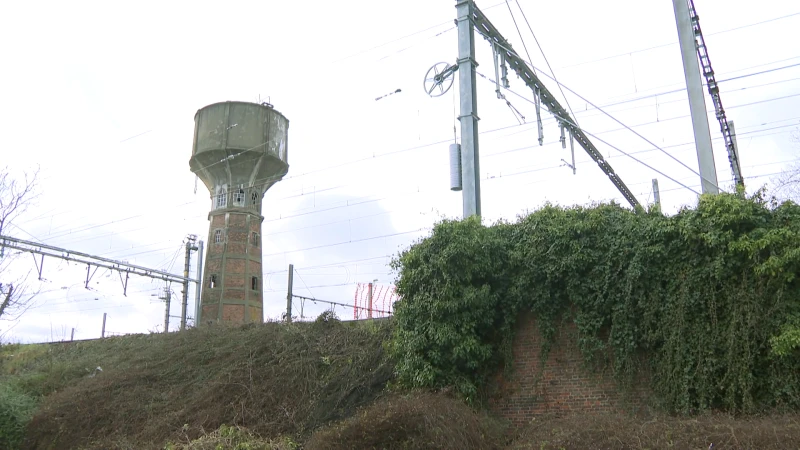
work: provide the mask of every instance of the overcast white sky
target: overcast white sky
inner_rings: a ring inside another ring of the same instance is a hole
[[[440,216],[461,216],[461,194],[449,191],[448,144],[452,141],[458,88],[434,99],[423,93],[423,77],[432,64],[457,60],[454,0],[298,2],[268,0],[215,2],[4,2],[0,8],[0,53],[4,62],[0,78],[0,121],[3,131],[0,164],[19,172],[40,166],[40,198],[9,232],[14,236],[179,273],[183,263],[182,239],[190,232],[207,239],[209,194],[189,170],[195,111],[208,104],[225,100],[255,101],[268,98],[289,120],[289,174],[264,197],[265,315],[276,319],[284,309],[288,263],[296,265],[295,293],[352,304],[358,283],[393,284],[389,258],[424,234]],[[697,167],[685,90],[683,73],[671,0],[548,1],[519,1],[559,81],[630,126],[691,168]],[[695,0],[717,80],[746,76],[720,84],[728,117],[736,122],[743,174],[751,192],[800,157],[800,149],[791,139],[800,121],[800,13],[795,1]],[[545,113],[545,146],[538,147],[531,92],[513,75],[507,97],[528,121],[521,126],[506,104],[495,97],[493,82],[478,77],[483,220],[511,219],[548,201],[564,204],[623,199],[581,148],[576,148],[577,176],[561,163],[570,153],[560,148],[556,123]],[[104,311],[109,332],[144,332],[163,329],[164,306],[154,296],[163,285],[148,279],[132,279],[125,298],[117,275],[98,271],[87,290],[83,287],[86,267],[47,259],[38,304],[17,323],[0,323],[8,338],[28,343],[68,337],[74,327],[76,339],[99,337]],[[698,191],[699,177],[569,93],[567,98],[583,128]],[[658,178],[666,212],[695,203],[695,194],[603,144],[595,142],[641,203],[652,203],[651,178]],[[525,52],[509,11],[510,5],[536,68],[547,67],[515,1],[484,0],[476,3],[523,56]],[[732,177],[713,112],[710,116],[717,171],[722,188],[730,189]],[[476,35],[478,72],[493,78],[490,46]],[[306,303],[304,314],[313,318],[328,306]],[[33,267],[33,258],[21,254],[17,268]],[[352,317],[353,310],[337,307],[340,317]],[[180,315],[179,302],[173,302],[172,315]],[[554,82],[545,81],[552,92],[559,92]],[[399,88],[403,92],[374,100]]]

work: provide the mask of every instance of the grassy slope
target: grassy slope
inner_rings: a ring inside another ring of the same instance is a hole
[[[89,448],[163,448],[166,441],[185,441],[217,428],[224,423],[241,425],[264,437],[292,436],[302,438],[323,424],[352,415],[355,408],[373,401],[383,390],[392,373],[392,367],[383,356],[382,343],[391,331],[387,323],[349,325],[335,322],[291,325],[270,324],[240,328],[217,327],[165,335],[126,336],[91,342],[3,348],[0,359],[1,383],[9,384],[30,395],[45,399],[27,428],[25,448],[72,448],[79,445]],[[88,373],[99,365],[103,371],[93,378]]]
[[[162,448],[170,441],[173,449],[210,450],[233,448],[295,450],[300,442],[306,450],[383,449],[532,449],[611,448],[631,449],[692,448],[733,448],[800,449],[800,418],[796,415],[735,419],[725,416],[686,418],[653,417],[638,419],[620,415],[539,418],[524,430],[505,434],[501,423],[445,394],[385,392],[394,367],[384,359],[382,343],[392,331],[390,322],[349,324],[272,324],[239,328],[214,328],[162,335],[127,336],[82,343],[0,347],[0,387],[25,396],[17,405],[25,406],[31,398],[38,398],[40,406],[26,430],[25,449],[63,448],[130,449]],[[88,376],[97,365],[104,369],[95,377]]]

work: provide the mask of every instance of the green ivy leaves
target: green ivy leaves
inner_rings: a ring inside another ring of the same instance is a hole
[[[487,228],[474,219],[437,223],[431,236],[419,241],[392,261],[399,274],[396,287],[402,299],[395,307],[396,332],[388,348],[396,360],[399,382],[412,387],[454,386],[468,399],[477,400],[488,379],[510,358],[509,345],[516,319],[522,311],[532,311],[545,338],[553,338],[562,317],[574,322],[579,332],[579,345],[587,362],[610,364],[619,381],[629,380],[643,369],[649,373],[653,389],[673,411],[689,411],[712,407],[744,412],[775,405],[800,406],[800,388],[795,381],[800,370],[800,342],[794,317],[800,317],[800,207],[793,203],[775,204],[760,192],[750,198],[734,195],[702,196],[697,206],[667,218],[657,211],[631,211],[614,204],[566,208],[549,205],[512,223],[500,223]],[[644,352],[647,356],[645,366],[636,358]]]

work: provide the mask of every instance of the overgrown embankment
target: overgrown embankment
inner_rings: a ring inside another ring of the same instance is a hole
[[[615,205],[565,208],[549,206],[510,223],[486,227],[474,220],[443,222],[395,260],[400,298],[391,322],[341,323],[325,315],[313,324],[269,324],[236,328],[215,327],[165,335],[128,336],[83,343],[0,347],[0,448],[25,436],[22,448],[148,449],[163,448],[199,450],[225,448],[280,449],[493,449],[509,445],[497,421],[446,394],[385,389],[390,382],[401,388],[450,388],[478,406],[490,378],[509,361],[516,321],[522,312],[532,313],[542,334],[541,356],[545,361],[559,325],[568,320],[577,330],[577,344],[587,366],[609,368],[623,387],[643,371],[667,412],[694,413],[711,410],[741,414],[786,409],[792,414],[735,418],[726,415],[632,418],[615,414],[547,419],[539,417],[511,444],[513,448],[709,448],[798,448],[800,427],[800,206],[792,203],[776,205],[758,196],[747,199],[732,195],[702,197],[698,206],[667,218],[657,212],[632,212]]]
[[[347,324],[336,321],[319,321],[311,324],[270,324],[237,328],[214,327],[166,335],[129,336],[82,343],[2,347],[2,385],[15,391],[16,397],[40,402],[40,407],[26,427],[24,448],[36,449],[55,448],[162,448],[167,441],[186,442],[227,424],[243,426],[264,438],[306,439],[316,427],[351,416],[359,406],[367,405],[380,395],[394,370],[384,356],[382,345],[390,333],[390,323]],[[19,416],[22,421],[31,413],[29,409]],[[99,365],[103,371],[90,376]]]
[[[609,367],[623,385],[644,370],[651,382],[651,388],[668,411],[688,413],[711,409],[733,412],[753,412],[775,408],[800,410],[800,206],[793,203],[774,204],[759,194],[751,198],[725,194],[701,197],[698,206],[668,217],[656,212],[634,212],[615,205],[563,208],[549,205],[512,223],[483,226],[475,220],[444,221],[435,227],[431,237],[420,240],[393,263],[400,274],[396,289],[403,300],[395,308],[396,329],[390,349],[396,360],[400,383],[409,387],[455,386],[469,401],[480,399],[490,377],[509,361],[515,323],[521,312],[532,312],[543,335],[542,358],[547,358],[548,345],[562,320],[572,321],[578,329],[578,345],[586,363]]]

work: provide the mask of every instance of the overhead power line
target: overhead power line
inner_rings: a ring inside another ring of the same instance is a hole
[[[640,53],[656,49],[667,47],[678,44],[677,40],[669,43],[661,44],[641,49],[628,51],[621,53],[596,59],[572,64],[561,68],[569,68],[594,63],[625,56],[635,53]],[[707,35],[712,36],[726,33],[781,20],[793,17],[800,15],[800,12],[795,12],[766,20],[715,32]]]
[[[556,80],[556,75],[539,42],[518,0],[515,1],[527,25],[529,30],[535,41],[554,80]],[[560,84],[558,84],[559,90],[563,96],[569,110],[577,125],[579,125],[577,118]],[[530,61],[532,61],[529,55],[527,55]],[[517,28],[518,34],[520,30]],[[525,53],[527,54],[527,48]],[[520,38],[522,39],[521,33]],[[510,5],[509,10],[510,12]],[[516,27],[516,20],[515,25]]]
[[[390,315],[393,313],[390,311],[386,311],[373,308],[363,307],[355,305],[313,298],[296,295],[292,295],[295,298],[311,301],[316,303],[317,302],[338,306],[349,308],[353,308]]]

